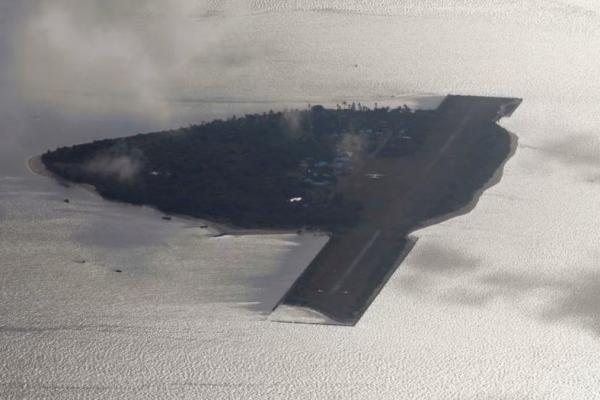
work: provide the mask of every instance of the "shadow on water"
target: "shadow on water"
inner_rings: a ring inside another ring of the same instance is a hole
[[[546,143],[538,145],[521,145],[519,146],[539,153],[548,159],[559,163],[564,166],[571,168],[590,170],[595,171],[591,176],[588,174],[587,182],[596,183],[600,178],[600,159],[598,156],[600,149],[600,141],[596,135],[580,133],[571,135]]]
[[[454,276],[467,273],[472,272],[480,265],[480,260],[449,248],[433,244],[425,244],[414,249],[411,258],[411,263],[403,268],[399,280],[401,289],[410,293],[415,293],[426,292],[430,289],[433,290],[434,281],[436,276]]]
[[[591,332],[600,337],[600,272],[593,269],[594,260],[598,257],[591,256],[584,265],[586,269],[574,268],[571,276],[551,277],[544,273],[532,273],[530,268],[523,268],[524,273],[505,272],[485,273],[481,259],[451,249],[429,244],[415,252],[410,264],[399,277],[399,288],[406,293],[434,298],[439,301],[475,307],[479,307],[497,299],[504,299],[526,305],[525,309],[532,315],[544,322],[573,324]],[[451,282],[449,286],[444,286],[445,280]]]
[[[573,322],[591,331],[600,337],[600,272],[591,271],[577,273],[571,278],[565,279],[541,277],[530,274],[523,275],[510,273],[494,274],[485,276],[480,280],[490,288],[486,299],[491,300],[496,297],[513,295],[520,297],[537,295],[547,299],[535,312],[542,320],[550,322]]]
[[[598,156],[598,150],[600,143],[595,135],[587,135],[581,134],[579,135],[572,135],[549,144],[539,149],[544,153],[554,159],[564,164],[568,165],[584,167],[600,167],[600,159]]]
[[[467,272],[475,270],[480,263],[479,259],[470,256],[452,249],[434,244],[427,244],[416,251],[416,264],[414,261],[412,265],[427,273],[436,273],[453,274]]]

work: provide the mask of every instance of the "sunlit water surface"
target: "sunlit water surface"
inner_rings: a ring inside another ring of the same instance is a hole
[[[0,120],[0,324],[0,398],[70,398],[391,399],[412,398],[583,399],[600,398],[600,274],[599,264],[600,165],[598,133],[600,129],[600,6],[594,1],[414,1],[260,1],[229,9],[210,2],[201,10],[185,8],[162,19],[161,11],[131,17],[121,38],[105,37],[106,31],[75,23],[63,1],[43,10],[2,6],[0,24],[7,33],[0,49],[11,57],[12,75],[3,75]],[[395,96],[452,93],[524,97],[523,105],[502,125],[519,135],[519,146],[500,183],[486,192],[473,212],[418,232],[419,242],[355,328],[274,323],[267,320],[268,311],[324,243],[324,237],[287,235],[212,238],[199,222],[176,218],[166,223],[155,210],[106,202],[80,188],[65,188],[48,179],[32,175],[25,166],[26,157],[57,146],[172,127],[237,113],[354,100],[367,103],[396,101]],[[183,46],[147,61],[152,67],[128,86],[134,75],[109,81],[92,65],[121,58],[119,44],[153,28],[163,19],[177,27],[174,42]],[[192,58],[185,55],[203,45]]]

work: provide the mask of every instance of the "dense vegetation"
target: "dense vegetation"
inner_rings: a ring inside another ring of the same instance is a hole
[[[318,186],[306,179],[307,169],[316,161],[329,165],[338,155],[345,135],[360,132],[367,142],[365,152],[374,150],[381,136],[407,134],[432,119],[433,112],[411,110],[405,107],[395,109],[377,108],[372,109],[353,104],[332,109],[316,106],[307,109],[247,115],[243,117],[219,120],[170,131],[136,135],[131,137],[96,141],[86,144],[60,148],[43,155],[42,160],[52,172],[70,181],[94,185],[100,194],[108,199],[155,206],[165,212],[201,217],[245,227],[298,227],[307,226],[331,229],[350,225],[360,219],[360,204],[348,199],[336,191],[335,184]],[[413,152],[417,137],[409,149],[401,149],[400,153]],[[303,201],[290,202],[295,197]]]

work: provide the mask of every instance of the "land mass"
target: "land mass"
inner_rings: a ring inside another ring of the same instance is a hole
[[[520,103],[520,99],[465,96],[447,96],[436,110],[412,110],[408,108],[370,108],[357,104],[342,104],[331,110],[318,105],[304,109],[233,117],[174,130],[92,142],[46,152],[40,159],[51,173],[69,181],[93,185],[102,197],[128,203],[152,205],[166,213],[182,214],[246,228],[300,229],[307,228],[330,232],[331,239],[281,300],[282,305],[310,308],[342,324],[354,325],[414,243],[411,232],[429,221],[457,211],[469,204],[511,154],[511,135],[496,123],[502,117],[511,115]]]

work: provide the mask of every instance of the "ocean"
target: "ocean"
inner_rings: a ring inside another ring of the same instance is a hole
[[[0,330],[0,399],[38,398],[349,399],[585,399],[600,398],[600,255],[598,222],[600,215],[600,4],[590,0],[524,0],[284,1],[142,1],[133,5],[114,0],[77,2],[37,0],[20,4],[0,1]],[[200,222],[179,217],[167,222],[153,209],[108,202],[80,188],[68,188],[28,171],[25,160],[50,148],[99,139],[160,130],[236,114],[346,102],[434,106],[447,93],[519,97],[524,101],[514,115],[500,123],[520,138],[517,151],[505,166],[502,180],[483,194],[473,211],[414,233],[420,240],[354,328],[270,322],[268,312],[327,239],[323,236],[287,234],[213,238]]]

